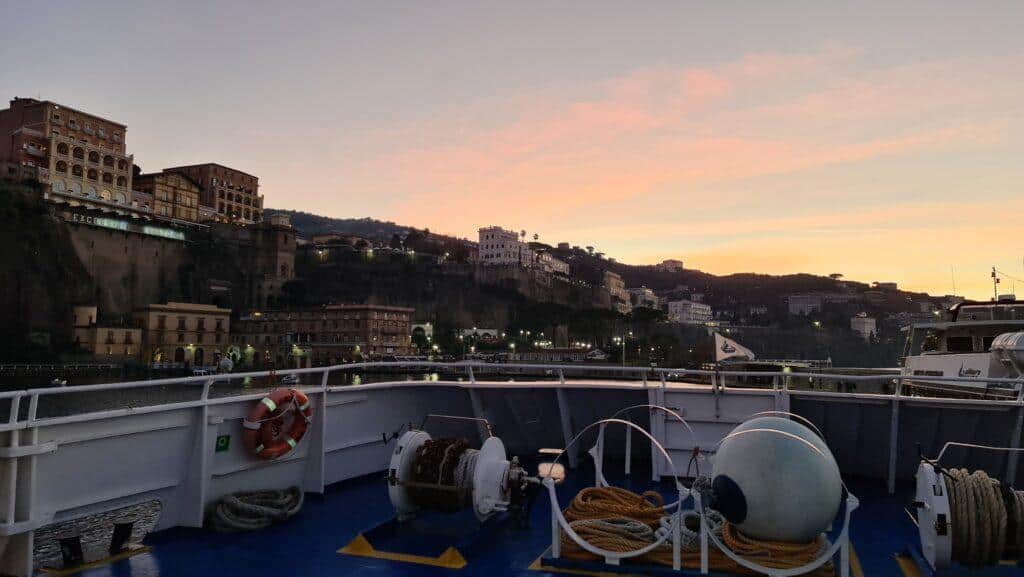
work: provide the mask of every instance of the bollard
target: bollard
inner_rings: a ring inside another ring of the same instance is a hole
[[[128,547],[132,535],[134,520],[130,519],[124,519],[115,522],[110,545],[109,552],[111,556],[124,552]]]
[[[80,566],[84,561],[83,552],[80,535],[76,533],[71,533],[59,538],[60,547],[63,561],[64,568],[70,568]]]

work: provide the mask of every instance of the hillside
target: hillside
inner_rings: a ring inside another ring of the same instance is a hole
[[[575,269],[597,271],[610,270],[621,275],[628,287],[645,286],[663,294],[679,288],[680,295],[695,292],[702,293],[709,304],[718,308],[735,306],[736,304],[777,306],[785,296],[793,293],[842,291],[862,293],[872,288],[866,283],[809,274],[772,275],[752,273],[740,273],[718,276],[697,270],[667,271],[651,265],[633,265],[615,262],[580,249],[560,249],[538,243],[534,243],[573,265]],[[383,243],[390,243],[396,235],[417,237],[425,231],[391,222],[367,218],[355,219],[332,218],[303,212],[278,209],[266,209],[267,214],[288,214],[300,235],[307,237],[326,232],[344,232],[367,237]],[[888,296],[886,310],[898,311],[911,301],[933,300],[928,294],[893,290]],[[443,240],[433,244],[445,251],[452,251],[451,245],[459,241],[455,237],[429,233],[429,238]],[[430,245],[417,243],[416,249],[431,253]]]
[[[69,348],[72,303],[93,300],[97,288],[74,251],[66,229],[50,214],[48,206],[35,186],[0,180],[0,217],[8,226],[0,228],[0,241],[7,251],[0,263],[0,310],[5,311],[0,327],[0,361],[35,362],[55,361],[52,352]]]

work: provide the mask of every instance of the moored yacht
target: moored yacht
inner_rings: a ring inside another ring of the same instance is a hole
[[[934,322],[918,323],[909,327],[902,362],[902,374],[909,378],[904,383],[925,392],[930,390],[944,392],[1015,396],[1024,382],[1024,366],[1020,361],[1024,356],[1024,304],[1011,296],[1005,296],[994,302],[966,302],[955,305]]]

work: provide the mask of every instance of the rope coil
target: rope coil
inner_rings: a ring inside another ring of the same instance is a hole
[[[563,514],[573,531],[590,544],[605,550],[625,553],[640,549],[653,543],[671,527],[671,517],[660,494],[650,490],[640,495],[618,487],[593,487],[580,490]],[[803,566],[814,560],[829,543],[822,537],[805,544],[758,541],[745,536],[724,520],[717,511],[708,510],[708,521],[713,531],[737,554],[766,566],[785,569]],[[682,512],[681,541],[681,561],[685,568],[700,568],[701,561],[699,531],[701,515],[695,511]],[[740,565],[712,546],[708,552],[710,570],[752,575],[758,574]],[[673,566],[673,551],[671,542],[666,541],[648,553],[634,558],[635,562]],[[600,560],[598,556],[586,551],[563,531],[560,536],[561,554],[565,558],[583,561]],[[834,577],[834,567],[830,562],[808,573],[813,577]]]
[[[980,470],[971,473],[966,469],[951,469],[946,472],[946,484],[950,509],[952,529],[952,559],[967,567],[974,568],[995,565],[1004,559],[1016,559],[1022,556],[1024,545],[1024,491],[1016,491],[1006,487]]]
[[[440,438],[427,441],[417,449],[414,463],[413,482],[432,486],[409,486],[409,494],[420,507],[436,511],[453,513],[472,505],[473,476],[479,452],[469,447],[468,441],[460,438]]]

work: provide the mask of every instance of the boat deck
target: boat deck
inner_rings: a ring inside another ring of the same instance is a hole
[[[334,577],[346,575],[487,575],[491,577],[554,575],[529,568],[550,544],[549,506],[545,494],[540,495],[532,512],[529,530],[520,528],[510,519],[492,521],[479,527],[470,543],[459,546],[468,564],[461,571],[381,559],[343,555],[337,551],[362,532],[389,520],[393,515],[381,473],[334,484],[322,495],[309,495],[302,511],[290,521],[256,532],[243,534],[216,534],[203,529],[174,529],[152,534],[145,540],[152,550],[105,566],[87,569],[78,573],[84,577],[128,576],[135,577],[244,575],[248,577],[291,575],[299,577]],[[887,494],[882,480],[853,481],[849,484],[862,503],[853,516],[852,533],[854,556],[853,577],[919,577],[915,567],[900,563],[896,555],[917,541],[916,529],[903,510],[912,488],[905,485],[895,497]],[[580,466],[559,489],[561,504],[566,505],[576,490],[593,484],[592,467]],[[638,491],[652,488],[649,475],[639,471],[629,478],[609,475],[611,483]],[[972,573],[986,577],[1022,574],[1019,568],[1005,566]],[[451,518],[439,515],[432,523],[465,522],[466,517]],[[667,495],[668,483],[659,486]],[[967,575],[966,570],[950,573]]]

